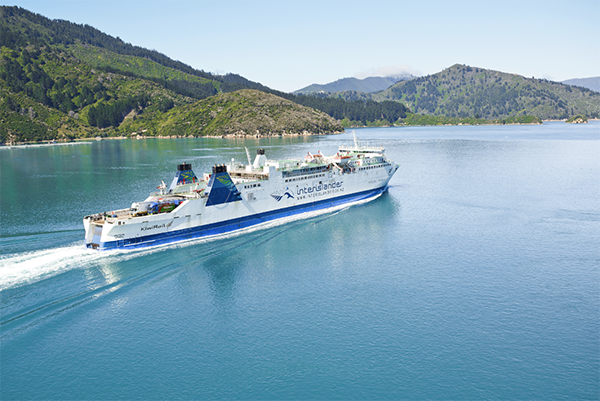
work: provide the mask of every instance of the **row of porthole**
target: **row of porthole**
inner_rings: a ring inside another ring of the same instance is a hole
[[[294,181],[310,179],[314,178],[323,177],[326,175],[324,174],[319,174],[317,175],[309,176],[294,178],[290,179],[286,179],[285,182],[290,182]]]
[[[389,166],[389,165],[387,162],[386,164],[374,166],[362,167],[361,170],[377,168],[380,167]]]

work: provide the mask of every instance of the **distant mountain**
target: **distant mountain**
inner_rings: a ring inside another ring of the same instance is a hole
[[[561,82],[564,84],[575,86],[584,87],[597,92],[600,92],[600,77],[592,77],[588,78],[584,78],[570,79]]]
[[[574,115],[580,114],[589,118],[600,118],[600,93],[584,88],[567,85],[542,79],[528,78],[519,75],[456,64],[436,74],[418,78],[409,81],[399,82],[382,92],[371,95],[372,99],[379,101],[392,100],[404,103],[415,113],[452,117],[478,117],[490,119],[529,115],[544,119],[565,119]]]
[[[370,77],[362,79],[352,78],[345,78],[326,84],[313,84],[304,88],[294,91],[293,94],[306,94],[322,92],[334,92],[351,91],[367,93],[372,93],[384,90],[396,83],[400,81],[409,80],[415,78],[410,74],[405,75],[382,77]]]

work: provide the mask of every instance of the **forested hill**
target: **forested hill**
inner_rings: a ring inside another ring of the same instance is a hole
[[[345,102],[338,99],[319,99],[279,92],[235,74],[215,75],[194,68],[154,51],[131,45],[87,25],[80,25],[61,20],[51,20],[18,7],[0,6],[0,142],[12,142],[95,136],[128,135],[127,118],[149,120],[169,111],[216,95],[246,89],[255,89],[282,97],[298,104],[318,109],[347,124],[352,121],[359,124],[389,124],[406,115],[406,107],[398,102]],[[156,135],[160,133],[144,130],[143,135]]]
[[[216,95],[194,103],[172,108],[167,112],[150,119],[137,119],[123,124],[130,124],[130,130],[140,132],[144,130],[148,130],[156,133],[160,136],[197,136],[216,135],[228,137],[235,136],[254,136],[323,134],[338,133],[344,131],[340,122],[320,111],[299,105],[283,98],[257,90],[246,89],[233,92]]]
[[[215,75],[194,68],[179,61],[174,60],[159,52],[130,44],[102,32],[97,29],[85,24],[77,24],[64,20],[52,20],[40,15],[18,7],[1,6],[0,11],[0,46],[12,48],[22,48],[28,46],[40,47],[48,45],[65,47],[76,51],[78,56],[87,57],[100,55],[97,67],[106,67],[111,66],[115,69],[123,65],[112,65],[113,61],[126,61],[130,58],[116,56],[129,56],[149,61],[171,70],[212,81],[211,85],[225,92],[248,88],[267,90],[265,86],[235,74],[228,74],[223,76]],[[155,78],[164,77],[170,82],[171,76],[153,74],[145,69],[137,70],[133,67],[128,69],[130,73],[134,71],[145,77]]]
[[[388,100],[399,101],[409,106],[413,112],[438,116],[457,117],[478,117],[490,119],[529,115],[544,119],[564,119],[577,115],[583,115],[589,118],[600,118],[600,93],[585,88],[572,86],[543,79],[529,78],[513,74],[456,64],[438,73],[404,82],[400,82],[371,97],[376,100]]]

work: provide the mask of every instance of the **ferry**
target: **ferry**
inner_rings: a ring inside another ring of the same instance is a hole
[[[143,201],[133,203],[130,208],[84,216],[85,247],[101,251],[107,250],[140,248],[217,235],[240,230],[277,219],[314,211],[321,211],[373,198],[386,191],[389,182],[399,166],[385,156],[383,147],[363,146],[354,135],[354,146],[340,146],[338,152],[331,156],[322,155],[320,151],[294,160],[268,160],[263,149],[258,149],[253,163],[247,148],[248,164],[236,163],[233,159],[230,163],[212,166],[212,173],[206,173],[201,177],[196,176],[190,163],[178,164],[176,174],[169,187],[162,181],[156,191]]]

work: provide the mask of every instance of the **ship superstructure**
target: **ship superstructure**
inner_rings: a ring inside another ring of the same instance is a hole
[[[213,166],[212,173],[197,177],[190,164],[184,163],[177,166],[177,173],[168,187],[163,181],[156,192],[143,201],[133,203],[130,208],[86,216],[84,220],[86,247],[101,250],[144,247],[231,232],[284,217],[312,211],[327,209],[375,197],[387,189],[389,181],[398,168],[397,164],[385,157],[383,147],[362,146],[355,137],[354,146],[341,147],[334,156],[325,156],[320,153],[309,153],[301,159],[273,161],[267,159],[263,149],[258,149],[254,161],[247,164],[233,162]]]

